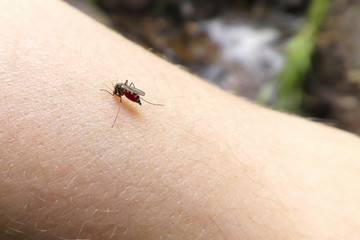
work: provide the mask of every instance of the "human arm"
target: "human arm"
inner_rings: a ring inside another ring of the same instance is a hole
[[[354,239],[360,235],[360,180],[359,170],[360,140],[353,135],[298,118],[259,107],[216,88],[154,55],[57,1],[32,0],[28,1],[1,1],[0,6],[0,100],[0,213],[1,239],[13,234],[19,239],[87,238],[94,239],[234,239]],[[113,128],[111,126],[120,103],[117,99],[99,89],[114,82],[127,79],[146,92],[146,100],[166,105],[162,107],[144,104],[140,106],[125,99],[121,102],[119,117]]]

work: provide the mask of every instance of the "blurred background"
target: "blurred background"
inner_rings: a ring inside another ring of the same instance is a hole
[[[360,0],[216,0],[210,1],[198,0],[65,0],[70,4],[102,23],[114,29],[133,41],[176,64],[182,65],[191,72],[208,81],[213,83],[230,92],[256,102],[281,111],[297,114],[359,134],[360,134],[360,31]]]

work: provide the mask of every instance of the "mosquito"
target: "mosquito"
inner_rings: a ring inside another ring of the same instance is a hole
[[[122,98],[120,97],[124,96],[129,99],[129,100],[137,103],[141,106],[141,102],[140,100],[147,102],[149,104],[159,106],[165,106],[162,104],[158,104],[149,102],[142,98],[141,97],[141,96],[145,96],[145,92],[135,87],[135,84],[133,83],[128,84],[128,80],[126,80],[125,83],[119,83],[115,84],[113,92],[111,92],[105,89],[100,89],[101,91],[105,91],[112,95],[112,96],[116,95],[120,98],[120,102],[122,102]],[[113,127],[117,119],[120,109],[120,104],[118,110],[118,111],[112,126]]]

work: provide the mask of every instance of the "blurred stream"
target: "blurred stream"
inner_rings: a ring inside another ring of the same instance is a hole
[[[223,88],[235,93],[252,99],[256,98],[260,88],[266,82],[274,77],[282,69],[284,61],[283,53],[280,50],[281,47],[279,43],[280,37],[280,33],[277,29],[269,27],[255,27],[248,24],[244,23],[239,19],[231,19],[230,23],[226,20],[222,18],[218,18],[205,22],[203,25],[205,31],[213,42],[219,47],[219,53],[215,62],[208,66],[204,66],[197,74],[206,79],[210,80]]]

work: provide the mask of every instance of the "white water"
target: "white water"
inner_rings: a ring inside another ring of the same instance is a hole
[[[203,24],[204,30],[215,43],[219,46],[220,52],[220,59],[218,59],[219,65],[211,65],[203,72],[199,74],[210,80],[218,83],[224,87],[242,95],[250,97],[254,97],[257,93],[262,84],[270,79],[281,70],[284,62],[284,57],[277,48],[277,43],[280,37],[280,33],[275,28],[255,28],[240,22],[227,23],[223,20],[216,19],[207,22]]]

